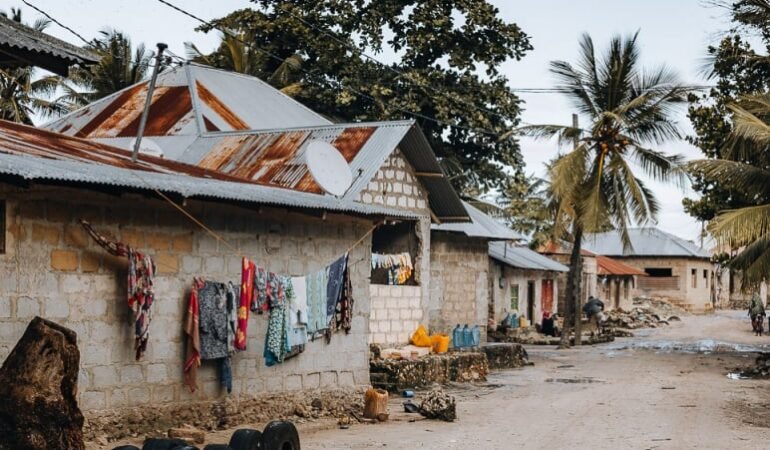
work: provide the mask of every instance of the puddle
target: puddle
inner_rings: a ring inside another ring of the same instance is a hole
[[[549,378],[544,381],[550,383],[580,384],[600,383],[604,383],[604,381],[588,377],[581,378]]]
[[[688,342],[683,342],[664,340],[649,340],[641,341],[637,340],[617,342],[609,344],[604,348],[610,351],[641,349],[639,350],[653,350],[668,353],[674,352],[691,353],[756,353],[770,351],[770,345],[764,345],[739,344],[708,339]]]

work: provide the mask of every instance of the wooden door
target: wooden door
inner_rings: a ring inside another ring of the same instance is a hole
[[[553,280],[542,280],[541,299],[541,310],[544,312],[553,312]]]

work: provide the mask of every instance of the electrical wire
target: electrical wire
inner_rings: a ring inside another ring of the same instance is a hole
[[[90,42],[77,32],[71,28],[63,24],[49,14],[33,4],[26,0],[21,0],[24,4],[33,9],[47,18],[59,26],[73,34],[87,45],[90,45]]]

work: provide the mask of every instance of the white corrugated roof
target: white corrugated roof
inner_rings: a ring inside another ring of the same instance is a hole
[[[612,257],[633,256],[662,256],[708,258],[712,255],[706,250],[691,242],[653,227],[633,228],[628,230],[632,247],[624,248],[619,230],[586,235],[583,241],[583,248],[598,254]]]
[[[471,222],[433,224],[430,230],[462,233],[470,237],[480,237],[499,240],[518,240],[525,239],[524,236],[516,232],[468,203],[463,201],[464,207],[471,219]]]
[[[506,242],[489,242],[489,256],[494,259],[515,268],[531,270],[540,270],[562,272],[568,272],[569,268],[562,264],[536,252],[526,247],[513,245]]]

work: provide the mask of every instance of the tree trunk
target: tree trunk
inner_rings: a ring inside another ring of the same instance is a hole
[[[569,348],[570,334],[573,329],[575,330],[575,345],[580,345],[581,328],[581,290],[582,268],[581,248],[583,231],[581,227],[576,227],[574,235],[574,240],[570,260],[566,291],[566,310],[564,313],[564,323],[559,348]]]
[[[583,273],[582,268],[582,257],[581,253],[582,245],[582,240],[583,230],[579,226],[576,230],[571,258],[571,264],[577,268],[574,275],[573,288],[573,298],[575,325],[575,346],[580,346],[582,343],[582,277]]]

